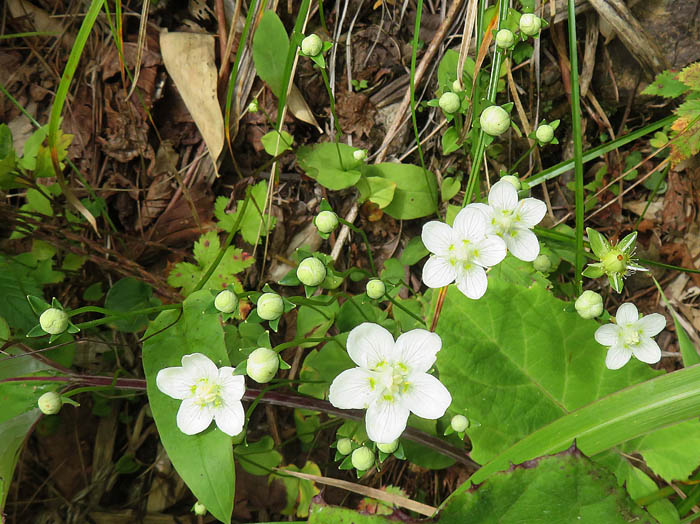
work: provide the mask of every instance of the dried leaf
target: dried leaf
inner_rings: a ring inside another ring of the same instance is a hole
[[[287,99],[287,104],[290,112],[298,119],[316,127],[319,132],[323,132],[302,94],[295,84],[292,84],[291,90]]]

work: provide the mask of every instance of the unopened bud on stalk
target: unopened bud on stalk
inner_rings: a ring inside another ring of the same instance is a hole
[[[337,441],[336,447],[337,451],[343,455],[349,455],[352,451],[352,440],[348,438],[342,438]]]
[[[260,347],[253,351],[249,356],[247,360],[246,369],[247,374],[254,380],[259,383],[267,383],[274,377],[277,372],[279,365],[279,358],[276,352],[268,348]]]
[[[313,34],[304,38],[301,43],[301,50],[303,54],[310,57],[314,57],[318,55],[321,51],[323,47],[323,43],[319,36]]]
[[[216,309],[221,312],[226,314],[231,313],[234,311],[238,304],[238,299],[235,293],[230,290],[226,289],[217,294],[214,303]]]
[[[450,424],[452,428],[455,432],[461,433],[467,429],[469,425],[468,419],[463,415],[456,415],[452,417]]]
[[[197,516],[202,516],[206,515],[207,511],[205,505],[198,501],[197,501],[194,505],[192,509],[193,513]]]
[[[257,311],[259,316],[264,320],[275,320],[281,316],[284,311],[284,303],[280,295],[276,293],[267,292],[269,293],[264,293],[258,298],[257,305]]]
[[[316,286],[322,283],[326,277],[327,272],[323,262],[314,257],[308,257],[301,262],[297,268],[296,274],[299,281],[308,286]]]
[[[365,471],[371,468],[374,463],[375,458],[373,452],[369,448],[365,446],[361,446],[353,451],[351,458],[351,463],[357,470],[361,471]]]
[[[535,36],[539,33],[541,26],[541,19],[535,15],[530,13],[522,14],[520,21],[519,26],[523,34],[530,36]]]
[[[585,290],[578,298],[575,302],[575,309],[583,319],[592,319],[597,317],[603,313],[603,300],[600,294],[590,290]]]
[[[540,254],[533,262],[534,269],[543,273],[548,273],[552,266],[552,262],[550,258],[545,254]]]
[[[38,406],[41,412],[46,415],[52,415],[57,414],[60,410],[62,406],[62,400],[59,394],[55,392],[47,392],[39,397],[38,402]]]
[[[536,137],[539,142],[543,144],[547,144],[553,140],[554,136],[554,130],[551,126],[547,124],[543,124],[538,127],[536,131]]]
[[[438,103],[440,108],[447,114],[451,114],[455,113],[460,110],[461,103],[458,95],[452,92],[445,92],[440,98]]]
[[[385,285],[383,281],[379,279],[371,279],[366,285],[366,292],[369,298],[375,300],[381,299],[384,296],[386,289]]]
[[[392,442],[387,444],[383,444],[379,443],[377,444],[377,448],[381,451],[387,454],[391,454],[393,453],[398,449],[399,443],[398,439]]]
[[[326,210],[320,212],[315,218],[314,223],[317,228],[320,232],[324,234],[328,234],[332,232],[338,225],[338,216],[332,211]]]
[[[515,40],[513,33],[509,29],[505,29],[505,28],[498,31],[495,38],[497,46],[502,49],[510,48],[514,44]]]
[[[40,315],[39,322],[42,329],[47,333],[54,335],[62,334],[68,326],[69,320],[68,315],[60,309],[54,308],[49,308]]]
[[[480,122],[482,129],[488,134],[492,136],[498,136],[504,133],[510,126],[510,116],[502,107],[495,105],[487,108],[481,113]]]

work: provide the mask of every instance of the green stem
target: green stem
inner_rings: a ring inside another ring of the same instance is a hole
[[[426,324],[425,320],[418,316],[402,305],[387,293],[385,293],[385,297],[396,307],[397,307],[416,320],[422,324]]]
[[[178,309],[182,307],[182,304],[173,304],[171,305],[166,305],[156,306],[123,312],[92,306],[86,306],[69,311],[68,314],[69,318],[82,314],[92,312],[101,314],[106,316],[121,317],[136,316],[134,315],[148,314],[165,310]]]
[[[346,226],[356,233],[360,234],[366,247],[371,268],[372,276],[378,276],[374,263],[372,251],[371,246],[368,240],[366,233],[360,228],[338,216],[339,222]]]
[[[296,347],[303,343],[311,342],[315,342],[319,343],[324,342],[330,342],[335,340],[335,337],[314,337],[310,338],[306,337],[302,337],[291,341],[280,344],[271,349],[274,351],[279,353],[284,350],[292,347]]]
[[[537,144],[536,140],[529,149],[512,165],[509,171],[510,174],[514,173],[517,166],[526,158],[530,155],[537,145]]]
[[[182,308],[182,304],[173,304],[169,305],[159,306],[126,312],[122,314],[110,315],[96,320],[75,324],[76,327],[83,330],[95,327],[113,322],[115,320],[127,317],[146,314],[168,310],[178,310]],[[93,308],[97,310],[102,308]],[[70,313],[73,315],[74,311]]]
[[[666,486],[644,497],[639,498],[634,501],[636,504],[643,507],[660,500],[665,499],[674,494],[675,494],[675,490],[670,486]]]

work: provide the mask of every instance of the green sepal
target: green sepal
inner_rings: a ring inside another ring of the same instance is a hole
[[[291,269],[282,279],[278,281],[278,284],[285,286],[297,286],[301,284],[301,283],[296,275],[296,269]]]
[[[601,263],[596,263],[594,264],[590,264],[586,267],[582,273],[582,275],[592,279],[598,278],[602,276],[604,272],[602,268]]]
[[[239,363],[235,368],[233,374],[234,376],[241,375],[246,375],[247,373],[247,359],[245,359]]]
[[[27,295],[27,299],[33,311],[38,315],[39,315],[51,307],[44,299],[36,296],[31,295]]]
[[[271,348],[271,343],[269,333],[268,331],[265,331],[261,334],[260,334],[256,340],[256,343],[257,347],[264,347],[272,349]]]
[[[63,307],[59,300],[57,298],[54,297],[52,298],[51,307],[54,308],[63,310]]]
[[[616,247],[620,249],[626,254],[630,254],[634,249],[636,243],[637,233],[636,231],[629,234],[622,239]]]
[[[319,286],[310,286],[304,285],[305,293],[306,298],[310,298],[312,297]]]
[[[622,275],[616,273],[608,276],[610,285],[616,293],[621,293],[624,285]]]
[[[406,460],[406,457],[404,449],[402,444],[400,443],[398,448],[393,452],[394,457],[400,460]]]
[[[71,334],[74,334],[80,332],[80,329],[71,322],[69,321],[68,327],[67,327],[66,331]]]
[[[631,262],[627,264],[627,268],[633,271],[649,271],[649,269],[640,265],[636,263]]]
[[[349,470],[354,469],[353,464],[352,466],[351,455],[353,454],[348,454],[350,455],[345,456],[345,458],[338,467],[341,470]]]
[[[611,245],[605,236],[595,230],[591,228],[586,228],[586,230],[591,248],[596,256],[601,259],[611,248]]]
[[[278,353],[279,363],[279,369],[284,370],[292,369],[291,368],[291,366],[283,360],[279,354]]]
[[[26,337],[31,338],[43,336],[47,334],[41,327],[38,323],[37,325],[32,328],[26,335]]]
[[[63,396],[61,396],[62,403],[71,405],[75,407],[80,407],[80,403],[79,403],[71,398]]]
[[[333,208],[325,198],[324,197],[321,201],[320,206],[320,211],[333,211]]]
[[[272,330],[276,333],[278,332],[278,330],[280,319],[281,317],[276,318],[276,319],[269,321],[269,325]]]

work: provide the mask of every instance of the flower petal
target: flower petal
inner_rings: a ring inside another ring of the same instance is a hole
[[[539,223],[544,217],[547,211],[546,204],[539,199],[528,197],[519,202],[515,212],[516,217],[519,219],[519,224],[526,228],[531,228]]]
[[[221,395],[227,403],[231,403],[242,400],[245,390],[245,378],[241,375],[233,375],[234,368],[226,366],[219,369],[219,374],[218,383],[221,388]]]
[[[184,399],[178,411],[176,419],[178,428],[184,433],[188,435],[193,435],[204,431],[212,422],[214,415],[210,407],[196,404],[193,399]]]
[[[621,328],[621,327],[615,324],[605,324],[597,329],[594,336],[596,341],[600,344],[606,346],[613,346],[617,344]]]
[[[453,231],[451,227],[445,223],[437,221],[433,221],[426,223],[423,227],[421,237],[424,245],[430,252],[439,255],[444,255],[448,253],[451,245],[453,245]]]
[[[632,352],[637,359],[643,362],[650,364],[658,363],[661,358],[661,351],[657,343],[649,337],[641,336],[639,343],[631,348]]]
[[[501,237],[494,235],[489,235],[477,245],[476,251],[475,262],[480,265],[486,267],[494,266],[502,261],[505,257],[507,252],[505,243]]]
[[[379,362],[386,361],[391,361],[395,353],[394,345],[395,347],[394,339],[390,332],[378,324],[366,322],[352,329],[348,335],[347,344],[347,350],[350,357],[358,366],[368,369],[374,368]]]
[[[381,398],[368,406],[366,417],[366,431],[369,438],[376,443],[386,444],[390,443],[399,438],[406,427],[409,415],[409,411],[399,400],[389,401]]]
[[[193,353],[182,357],[182,366],[190,375],[196,379],[201,379],[205,378],[211,381],[216,381],[218,377],[218,369],[215,363],[205,355],[200,353]]]
[[[483,203],[471,203],[466,206],[466,208],[470,208],[477,209],[483,213],[488,223],[490,223],[492,218],[494,214],[494,210],[488,205]]]
[[[192,377],[190,373],[182,367],[168,367],[160,370],[156,377],[156,384],[159,390],[170,397],[181,400],[191,396],[192,392],[192,388],[196,379]]]
[[[618,309],[615,316],[616,323],[621,326],[628,325],[634,323],[639,319],[639,315],[636,306],[632,303],[623,303]]]
[[[486,274],[483,268],[475,264],[474,264],[468,269],[462,270],[457,274],[456,283],[459,290],[468,297],[474,299],[478,299],[482,297],[486,291],[488,283]]]
[[[341,372],[333,381],[330,387],[329,396],[329,400],[332,405],[341,409],[366,409],[370,404],[379,394],[376,384],[377,379],[376,374],[360,367],[357,367]]]
[[[398,361],[408,367],[411,372],[427,372],[435,362],[437,352],[440,351],[442,342],[440,336],[424,329],[415,329],[400,335],[396,341],[397,357]]]
[[[439,288],[447,285],[455,281],[456,273],[455,267],[447,259],[437,256],[431,256],[426,262],[423,267],[422,275],[422,279],[426,286],[432,288]]]
[[[243,429],[245,418],[243,407],[240,401],[229,402],[225,400],[222,405],[214,410],[214,419],[218,428],[222,431],[230,436],[238,435]]]
[[[518,204],[518,197],[516,189],[511,183],[506,180],[501,180],[493,185],[489,193],[488,200],[490,206],[497,210],[514,210]]]
[[[435,377],[426,373],[416,373],[411,375],[406,379],[409,384],[408,391],[401,395],[402,403],[412,412],[420,417],[428,419],[437,419],[444,415],[452,400],[452,398],[446,387]]]
[[[619,369],[625,365],[630,359],[632,355],[632,351],[620,345],[615,345],[608,350],[606,357],[605,364],[608,369],[614,370]]]
[[[534,261],[539,254],[540,248],[536,235],[528,229],[517,227],[512,227],[510,231],[504,234],[504,239],[509,251],[517,258],[524,261]]]
[[[479,241],[483,239],[488,230],[487,219],[484,213],[478,208],[468,206],[461,210],[454,219],[454,232],[459,239],[466,239],[472,241]]]
[[[666,319],[663,315],[656,313],[640,317],[636,324],[636,327],[641,330],[643,335],[647,337],[651,337],[655,336],[665,329],[666,325]]]

